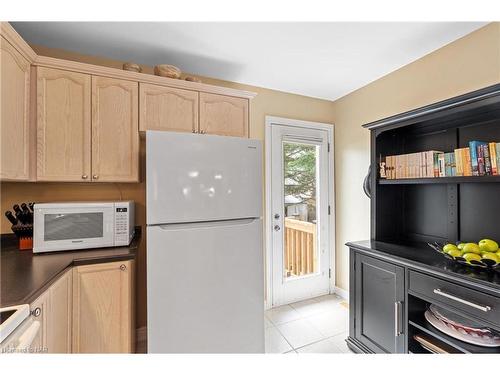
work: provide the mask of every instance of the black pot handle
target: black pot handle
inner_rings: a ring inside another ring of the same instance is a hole
[[[371,184],[371,173],[372,171],[371,164],[368,169],[368,172],[364,179],[363,184],[363,188],[364,192],[368,198],[371,198],[371,193],[372,189]]]

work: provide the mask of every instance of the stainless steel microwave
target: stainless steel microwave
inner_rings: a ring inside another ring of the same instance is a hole
[[[116,201],[114,202],[86,202],[42,203],[34,205],[33,242],[33,252],[37,253],[42,252],[58,251],[117,246],[126,246],[130,244],[134,234],[134,201]]]

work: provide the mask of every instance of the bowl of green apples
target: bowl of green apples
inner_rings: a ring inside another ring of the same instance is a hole
[[[498,244],[496,241],[489,239],[484,239],[476,243],[467,243],[463,242],[440,244],[436,242],[434,243],[428,243],[429,246],[447,258],[459,263],[471,266],[500,270],[500,249]]]

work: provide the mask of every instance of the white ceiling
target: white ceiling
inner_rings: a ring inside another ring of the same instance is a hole
[[[365,22],[291,23],[133,22],[12,22],[13,26],[28,42],[93,55],[102,56],[118,60],[131,61],[151,66],[163,63],[174,64],[186,72],[278,90],[332,100],[339,98],[487,24],[479,22],[389,22],[369,23]]]

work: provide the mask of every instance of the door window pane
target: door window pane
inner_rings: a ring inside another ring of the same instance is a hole
[[[318,223],[316,205],[318,193],[317,191],[319,146],[289,142],[283,142],[284,180],[284,258],[284,271],[287,278],[314,274],[318,272],[319,266],[317,227]]]

